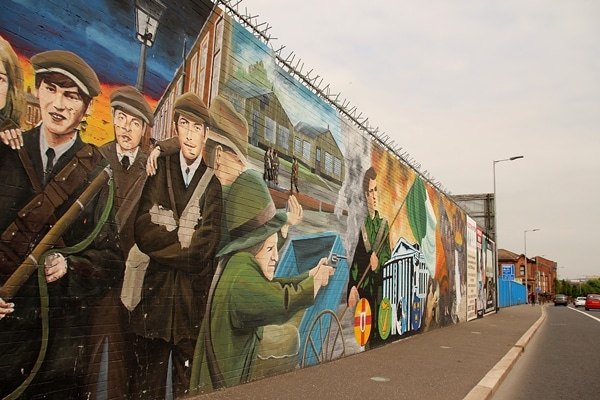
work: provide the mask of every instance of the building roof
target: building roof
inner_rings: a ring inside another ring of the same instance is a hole
[[[305,122],[300,122],[294,127],[297,132],[300,132],[305,135],[314,139],[325,133],[329,131],[328,127],[317,127],[309,124]]]
[[[256,85],[250,82],[238,80],[239,79],[231,79],[226,82],[225,86],[232,91],[246,99],[256,97],[267,94],[273,93],[273,91],[269,89]]]
[[[498,252],[498,260],[509,260],[516,261],[522,256],[521,254],[517,254],[505,249],[499,249]]]

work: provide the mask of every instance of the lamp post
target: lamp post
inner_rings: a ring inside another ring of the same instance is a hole
[[[146,56],[147,48],[153,45],[160,18],[166,7],[160,0],[135,0],[136,16],[136,39],[142,43],[137,78],[136,87],[141,93],[143,90],[145,73],[146,69]]]
[[[529,230],[525,230],[524,233],[524,247],[525,267],[525,280],[526,292],[527,296],[526,303],[529,303],[528,294],[529,296],[528,285],[528,272],[527,251],[527,233],[529,232],[533,232],[541,230],[537,228],[535,229]]]
[[[495,266],[494,271],[496,282],[496,311],[500,310],[499,309],[498,302],[499,293],[498,272],[498,251],[499,247],[498,234],[496,203],[496,164],[500,162],[509,161],[513,161],[519,159],[524,158],[524,156],[520,155],[504,159],[497,160],[493,160],[493,222],[494,226],[493,227],[495,246]]]

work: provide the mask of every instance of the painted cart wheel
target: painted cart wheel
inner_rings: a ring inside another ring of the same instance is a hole
[[[314,356],[320,364],[326,362],[345,356],[345,344],[341,324],[336,314],[331,310],[325,310],[320,312],[310,326],[309,333],[306,339],[302,358],[301,367],[306,367],[307,356]]]

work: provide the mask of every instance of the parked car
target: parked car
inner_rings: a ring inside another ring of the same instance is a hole
[[[600,294],[588,294],[586,298],[585,307],[586,310],[595,309],[600,309]]]
[[[560,305],[567,306],[568,304],[568,297],[564,294],[556,294],[554,300],[554,304],[555,306]]]
[[[582,296],[584,297],[577,297],[574,302],[574,306],[576,307],[583,306],[585,307],[586,299],[586,297]]]

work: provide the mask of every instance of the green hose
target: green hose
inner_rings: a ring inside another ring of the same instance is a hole
[[[38,372],[44,360],[48,345],[49,329],[49,302],[48,289],[43,266],[43,261],[47,255],[56,252],[55,248],[43,254],[38,261],[38,281],[40,300],[42,327],[42,334],[41,345],[36,362],[27,378],[11,393],[3,398],[3,400],[11,400],[18,399],[27,388]],[[111,177],[108,182],[109,188],[109,193],[107,203],[100,218],[99,222],[91,233],[85,239],[71,247],[60,249],[60,252],[64,254],[73,254],[81,252],[90,245],[100,232],[110,215],[114,200],[114,187],[113,180]]]

